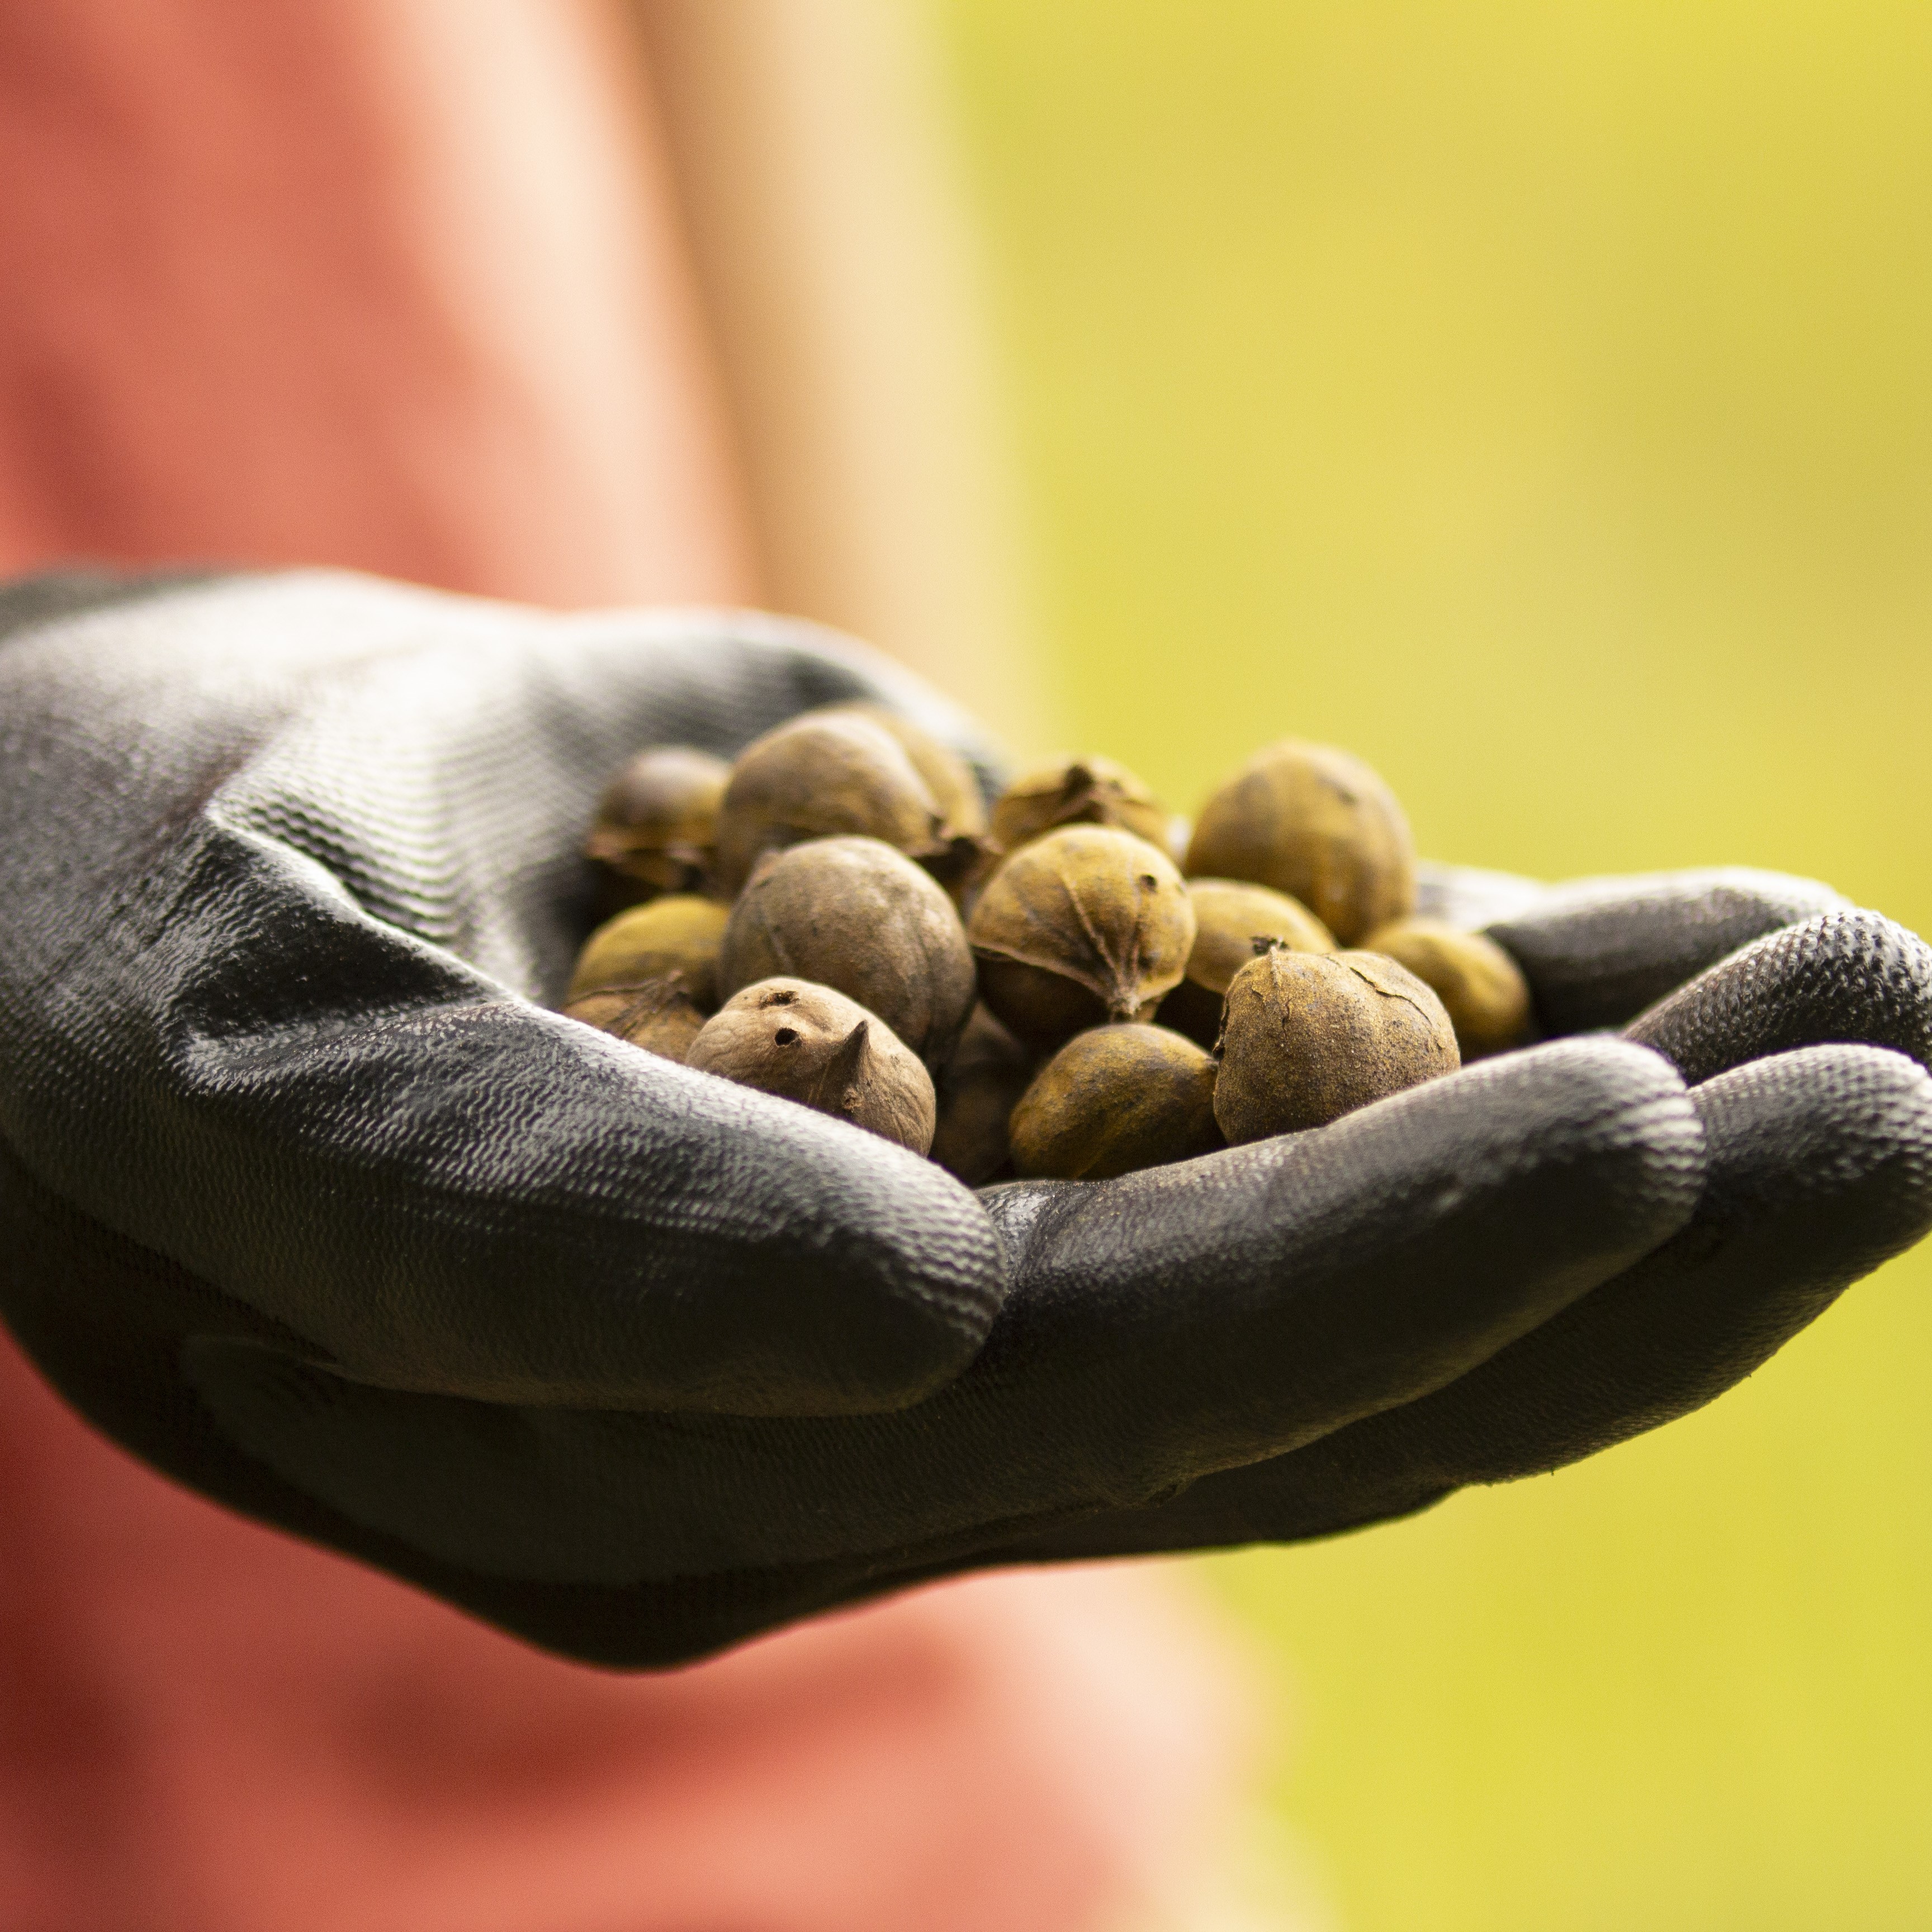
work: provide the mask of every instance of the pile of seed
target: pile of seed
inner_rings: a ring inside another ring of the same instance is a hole
[[[1416,866],[1407,820],[1386,784],[1347,752],[1291,740],[1267,747],[1208,800],[1190,832],[1130,770],[1104,758],[1063,759],[1018,778],[987,811],[972,772],[951,749],[890,712],[856,704],[805,712],[753,742],[731,766],[685,746],[646,748],[610,784],[586,842],[606,916],[578,958],[565,1012],[652,1052],[821,1110],[932,1156],[971,1185],[1008,1177],[1101,1179],[1327,1121],[1531,1036],[1530,1003],[1520,970],[1492,941],[1414,915]]]

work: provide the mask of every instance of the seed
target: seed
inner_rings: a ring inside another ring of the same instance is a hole
[[[935,1124],[934,1088],[925,1066],[880,1019],[831,988],[790,978],[774,978],[739,991],[704,1026],[686,1054],[687,1065],[809,1106],[925,1154],[932,1145]]]
[[[1466,1062],[1526,1044],[1534,1034],[1530,991],[1520,966],[1502,947],[1483,934],[1467,932],[1435,920],[1412,918],[1380,928],[1364,942],[1364,950],[1391,957],[1432,988],[1440,998],[1454,1026],[1462,1059]]]
[[[719,890],[735,898],[761,854],[818,838],[848,834],[878,838],[948,880],[972,868],[980,856],[979,842],[950,826],[908,752],[896,737],[870,717],[836,710],[802,714],[755,740],[740,754],[724,794],[719,817],[717,870]]]
[[[1058,826],[1079,823],[1112,826],[1134,833],[1166,851],[1171,816],[1146,784],[1128,769],[1103,757],[1063,758],[1022,774],[1011,782],[993,806],[990,828],[995,843],[1007,853]]]
[[[1021,1177],[1100,1180],[1210,1151],[1224,1144],[1214,1116],[1215,1063],[1210,1055],[1192,1042],[1163,1027],[1129,1024],[1094,1029],[1074,1036],[1042,1067],[1012,1112],[1010,1132],[1015,1172]]]
[[[572,1000],[598,988],[637,985],[674,972],[682,974],[686,991],[706,1011],[716,1003],[715,964],[729,916],[726,908],[688,893],[662,896],[617,915],[595,931],[578,956],[567,995]]]
[[[931,732],[886,706],[864,702],[823,708],[810,716],[854,716],[868,719],[892,736],[899,744],[927,786],[948,831],[954,836],[982,836],[987,830],[987,809],[978,779],[967,760]]]
[[[1394,961],[1369,952],[1310,953],[1274,948],[1254,959],[1235,976],[1228,991],[1214,1105],[1216,1119],[1232,1144],[1318,1126],[1370,1103],[1456,1068],[1460,1063],[1454,1029],[1440,1000],[1424,982]]]
[[[1298,901],[1270,889],[1243,882],[1215,879],[1192,879],[1186,886],[1196,915],[1197,933],[1182,982],[1161,1002],[1160,1024],[1180,1031],[1204,1047],[1211,1047],[1219,1036],[1225,994],[1234,975],[1269,944],[1279,944],[1295,950],[1326,952],[1335,950],[1334,936]]]
[[[562,1009],[565,1015],[664,1058],[682,1062],[705,1021],[705,1016],[686,990],[680,975],[674,973],[639,985],[600,988],[571,1002]]]
[[[1091,1025],[1150,1017],[1154,1005],[1178,982],[1195,938],[1195,913],[1173,862],[1148,842],[1115,828],[1084,825],[1059,828],[1030,842],[1006,860],[992,875],[974,908],[968,931],[980,964],[980,994],[998,1018],[1028,1046],[1046,1052]]]
[[[1008,1123],[1014,1107],[1033,1078],[1034,1056],[982,1004],[976,1006],[938,1084],[938,1114],[931,1157],[969,1186],[977,1186],[994,1179],[1009,1166]]]
[[[718,990],[727,996],[754,982],[782,975],[832,987],[878,1016],[931,1067],[944,1065],[969,1016],[976,997],[975,962],[952,902],[932,877],[898,851],[874,838],[842,836],[811,841],[763,856],[729,917],[718,962]]]
[[[1188,874],[1252,881],[1293,896],[1313,913],[1344,946],[1354,945],[1370,931],[1408,914],[1415,903],[1415,867],[1412,841],[1406,818],[1392,792],[1370,767],[1346,752],[1290,740],[1268,747],[1207,802],[1195,829],[1185,862]]]
[[[586,855],[598,864],[603,916],[664,893],[700,892],[707,884],[713,858],[718,808],[730,770],[725,762],[694,747],[673,745],[650,747],[638,754],[611,782],[601,800],[585,847]]]

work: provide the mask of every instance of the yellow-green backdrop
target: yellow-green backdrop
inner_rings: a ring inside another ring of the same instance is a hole
[[[1034,555],[1066,737],[1128,760],[1184,807],[1256,741],[1291,730],[1355,748],[1396,785],[1430,854],[1550,875],[1737,860],[1820,876],[1924,931],[1932,918],[1932,7],[1840,1],[1358,1],[937,0],[959,87],[1016,397]],[[1420,1520],[1326,1545],[1216,1560],[1216,1583],[1282,1656],[1298,1712],[1273,1797],[1318,1849],[1352,1932],[1827,1932],[1932,1924],[1932,1250],[1870,1280],[1746,1386],[1699,1417],[1552,1479],[1462,1496]]]

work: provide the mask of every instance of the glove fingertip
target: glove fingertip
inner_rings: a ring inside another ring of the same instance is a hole
[[[1932,949],[1906,928],[1875,911],[1852,909],[1826,912],[1747,946],[1651,1006],[1624,1028],[1624,1037],[1664,1055],[1693,1086],[1754,1060],[1811,1046],[1834,1043],[1886,1048],[1932,1068]]]
[[[1634,877],[1577,880],[1552,889],[1525,911],[1492,922],[1486,932],[1516,961],[1530,983],[1538,1024],[1546,1035],[1562,1035],[1623,1025],[1654,1002],[1738,949],[1781,928],[1849,905],[1839,893],[1818,881],[1735,866]]]
[[[1692,1094],[1714,1154],[1707,1216],[1730,1224],[1760,1219],[1788,1226],[1802,1219],[1815,1225],[1815,1240],[1839,1252],[1852,1280],[1932,1232],[1932,1073],[1896,1050],[1859,1045],[1823,1044],[1758,1059],[1714,1077]]]

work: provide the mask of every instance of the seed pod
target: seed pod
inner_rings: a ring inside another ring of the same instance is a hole
[[[1008,1123],[1014,1107],[1033,1078],[1034,1056],[982,1004],[976,1006],[939,1082],[938,1123],[930,1156],[970,1186],[977,1186],[994,1179],[1009,1166]]]
[[[926,729],[885,706],[863,702],[823,708],[806,716],[816,717],[850,716],[866,718],[887,732],[899,743],[930,791],[945,826],[952,835],[978,838],[987,831],[987,810],[978,779],[966,760]]]
[[[660,745],[641,751],[614,779],[601,800],[585,847],[586,855],[598,863],[602,916],[665,892],[698,892],[705,889],[712,866],[718,809],[730,770],[724,761],[690,746]]]
[[[1438,996],[1406,969],[1380,955],[1360,952],[1318,954],[1274,948],[1257,957],[1235,976],[1227,994],[1214,1105],[1216,1120],[1231,1144],[1319,1126],[1354,1109],[1456,1068],[1460,1063],[1454,1029]]]
[[[687,1065],[801,1103],[862,1127],[924,1155],[931,1146],[936,1122],[934,1085],[923,1064],[879,1018],[836,991],[795,979],[775,977],[740,990],[705,1025],[686,1055]]]
[[[1022,774],[1010,784],[993,807],[990,826],[994,842],[1008,853],[1055,827],[1072,824],[1107,824],[1132,832],[1166,851],[1168,846],[1169,814],[1144,782],[1123,766],[1102,757],[1064,758]]]
[[[756,981],[782,975],[832,987],[878,1016],[932,1068],[944,1064],[970,1012],[976,993],[974,957],[953,904],[932,878],[898,851],[874,838],[844,836],[814,840],[763,856],[729,917],[718,962],[718,988],[723,997]]]
[[[1015,1171],[1020,1177],[1100,1180],[1211,1151],[1224,1143],[1214,1115],[1215,1062],[1196,1044],[1162,1027],[1129,1024],[1093,1029],[1072,1038],[1040,1070],[1012,1112],[1010,1132]]]
[[[685,989],[706,1011],[716,1004],[714,966],[729,916],[725,908],[708,899],[681,894],[662,896],[620,914],[596,930],[578,956],[567,996],[572,1000],[601,988],[635,985],[674,972],[682,974]]]
[[[850,834],[878,838],[947,879],[969,868],[980,854],[977,841],[955,833],[903,746],[875,721],[851,712],[834,710],[803,713],[754,741],[740,756],[724,794],[719,820],[716,878],[722,893],[734,898],[760,854],[816,838]]]
[[[638,985],[598,989],[570,1002],[562,1010],[566,1015],[666,1058],[682,1061],[705,1022],[705,1016],[684,988],[681,974],[674,974]]]
[[[1391,957],[1431,987],[1442,1002],[1454,1024],[1462,1059],[1466,1062],[1527,1044],[1534,1034],[1530,992],[1520,967],[1502,946],[1484,934],[1462,930],[1441,921],[1416,917],[1378,928],[1364,943],[1364,950]]]
[[[1154,1004],[1178,982],[1195,938],[1194,910],[1177,870],[1163,852],[1133,835],[1112,827],[1077,826],[1059,828],[1030,842],[1005,860],[989,880],[974,910],[968,931],[980,964],[980,994],[998,1018],[1028,1046],[1046,1052],[1091,1025],[1150,1017]]]
[[[1368,766],[1346,752],[1290,740],[1268,747],[1207,802],[1194,830],[1185,862],[1188,874],[1256,882],[1293,896],[1309,908],[1344,946],[1354,945],[1372,929],[1408,914],[1415,901],[1415,861],[1409,826],[1392,791]]]
[[[1192,879],[1186,886],[1196,914],[1197,932],[1183,980],[1160,1004],[1159,1022],[1209,1048],[1219,1036],[1225,994],[1234,975],[1269,944],[1279,944],[1294,950],[1325,952],[1336,950],[1334,940],[1324,926],[1297,900],[1264,886],[1220,879]]]

